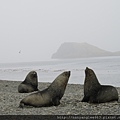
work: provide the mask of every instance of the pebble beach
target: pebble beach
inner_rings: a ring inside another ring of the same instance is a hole
[[[115,102],[111,102],[98,104],[91,104],[83,102],[81,102],[81,101],[83,97],[83,85],[77,84],[69,84],[67,85],[65,93],[60,102],[62,103],[59,106],[45,107],[36,108],[32,107],[19,108],[19,104],[20,102],[23,98],[32,93],[18,93],[17,88],[18,90],[18,85],[22,82],[18,81],[14,81],[0,80],[0,115],[120,115],[120,103],[116,101]],[[50,83],[47,83],[39,82],[39,90],[43,90],[44,89],[50,85]],[[120,89],[118,86],[117,88],[120,98]]]

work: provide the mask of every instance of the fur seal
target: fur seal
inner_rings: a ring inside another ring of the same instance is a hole
[[[62,73],[51,83],[51,85],[50,86],[42,91],[39,91],[31,94],[27,96],[23,99],[21,101],[19,107],[22,107],[23,109],[24,105],[27,105],[35,107],[41,107],[54,106],[58,106],[60,104],[60,100],[63,96],[68,82],[70,75],[70,71],[66,71]]]
[[[119,97],[118,98],[118,93],[115,87],[107,85],[101,85],[98,80],[93,70],[88,68],[87,66],[85,70],[85,74],[84,89],[84,96],[82,100],[82,102],[97,103],[103,103],[113,101],[118,101]]]
[[[34,71],[30,71],[32,72],[29,72],[25,79],[18,87],[18,92],[21,93],[27,93],[35,91],[38,91],[38,82],[37,73]]]

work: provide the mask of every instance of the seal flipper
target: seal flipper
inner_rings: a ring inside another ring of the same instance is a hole
[[[88,96],[84,96],[81,102],[88,102],[89,101],[89,97]]]
[[[60,103],[60,102],[59,98],[55,98],[57,99],[53,100],[53,104],[54,106],[58,106]]]

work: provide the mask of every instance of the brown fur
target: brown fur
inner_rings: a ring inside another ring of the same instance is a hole
[[[118,93],[115,87],[107,85],[101,85],[98,80],[93,70],[88,68],[86,68],[85,73],[84,89],[84,99],[83,97],[82,102],[98,103],[101,103],[113,101],[118,101]]]
[[[65,71],[67,72],[64,72],[57,77],[51,84],[49,87],[42,91],[39,91],[35,93],[31,94],[23,99],[22,101],[21,99],[20,106],[20,107],[24,107],[24,105],[27,105],[37,107],[50,106],[54,106],[52,105],[56,106],[60,104],[60,100],[63,96],[68,82],[70,75],[70,71]]]
[[[38,82],[37,73],[34,71],[30,71],[32,72],[29,72],[25,79],[18,87],[18,92],[21,93],[27,93],[35,91],[38,91]]]

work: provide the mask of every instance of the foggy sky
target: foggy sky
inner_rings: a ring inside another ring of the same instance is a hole
[[[65,42],[86,42],[108,51],[120,51],[120,0],[0,0],[0,63],[7,62],[24,62],[49,60],[54,52],[56,52],[60,45]]]

